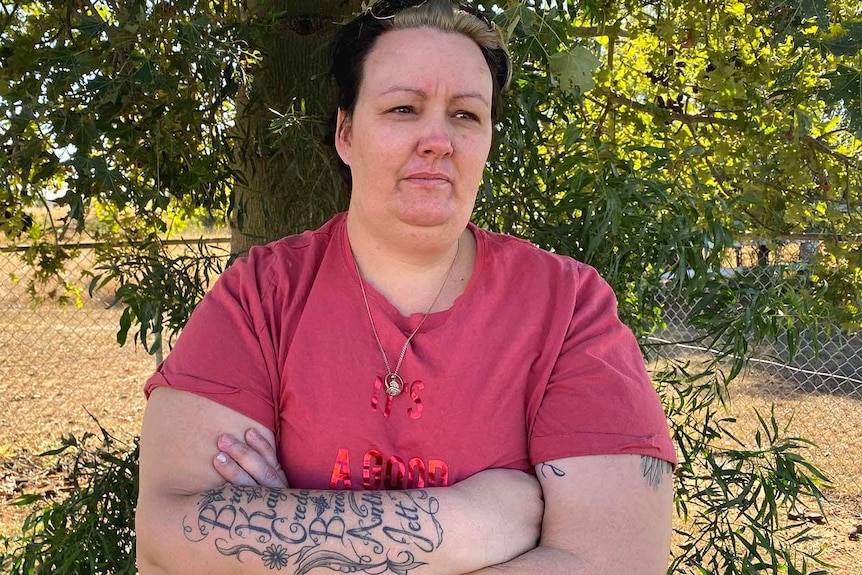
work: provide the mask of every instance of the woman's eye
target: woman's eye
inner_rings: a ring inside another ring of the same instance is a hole
[[[479,116],[471,112],[465,111],[460,111],[455,114],[457,118],[470,120],[475,121],[479,121]]]

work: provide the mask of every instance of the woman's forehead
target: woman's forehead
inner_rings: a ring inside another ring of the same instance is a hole
[[[490,102],[493,83],[490,69],[478,45],[471,38],[459,33],[446,32],[431,28],[415,28],[388,32],[380,36],[365,61],[362,88],[369,90],[376,95],[383,95],[398,90],[413,92],[421,97],[440,87],[441,82],[455,88],[458,97],[478,96],[486,102]]]

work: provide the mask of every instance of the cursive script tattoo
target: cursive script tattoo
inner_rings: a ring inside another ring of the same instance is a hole
[[[551,473],[557,477],[563,477],[567,474],[557,467],[551,464],[547,463],[542,463],[540,469],[541,474],[544,478],[548,477],[547,473]]]
[[[658,489],[666,475],[670,474],[672,470],[672,466],[669,462],[649,456],[641,455],[641,468],[643,476],[654,489]]]
[[[196,515],[183,517],[183,528],[186,539],[193,543],[211,543],[221,555],[243,562],[254,556],[268,569],[303,574],[322,567],[336,572],[377,574],[390,573],[405,575],[425,563],[419,560],[416,553],[433,553],[443,543],[443,529],[438,520],[439,501],[424,490],[382,492],[336,492],[270,489],[242,486],[225,486],[204,493],[198,503]]]

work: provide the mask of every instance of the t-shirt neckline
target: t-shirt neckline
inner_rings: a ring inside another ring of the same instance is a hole
[[[455,300],[452,306],[445,310],[432,312],[425,321],[419,333],[427,332],[442,326],[471,297],[483,269],[486,247],[485,243],[486,239],[480,227],[468,221],[467,228],[472,232],[476,242],[476,256],[473,272],[464,290]],[[364,286],[375,322],[379,322],[380,310],[389,322],[394,324],[407,336],[422,322],[425,313],[419,312],[405,316],[382,294],[365,280]],[[338,241],[347,280],[345,284],[357,294],[357,305],[364,307],[357,271],[350,246],[346,223],[346,212],[344,212],[337,223],[338,229],[334,236]]]

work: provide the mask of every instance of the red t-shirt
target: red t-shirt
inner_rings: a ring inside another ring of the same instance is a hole
[[[254,419],[275,433],[279,458],[292,488],[347,489],[405,488],[454,484],[488,468],[512,468],[530,471],[535,464],[569,456],[630,453],[648,455],[676,463],[666,419],[632,333],[617,319],[615,295],[594,269],[567,257],[557,256],[518,239],[469,226],[478,243],[475,269],[466,289],[449,310],[431,314],[412,341],[399,371],[406,383],[405,391],[392,399],[380,385],[386,370],[369,322],[347,238],[345,214],[340,214],[319,229],[256,248],[226,271],[196,309],[169,356],[145,385],[146,394],[162,385],[199,394]],[[365,287],[379,336],[392,364],[423,313],[405,317],[367,283]]]

